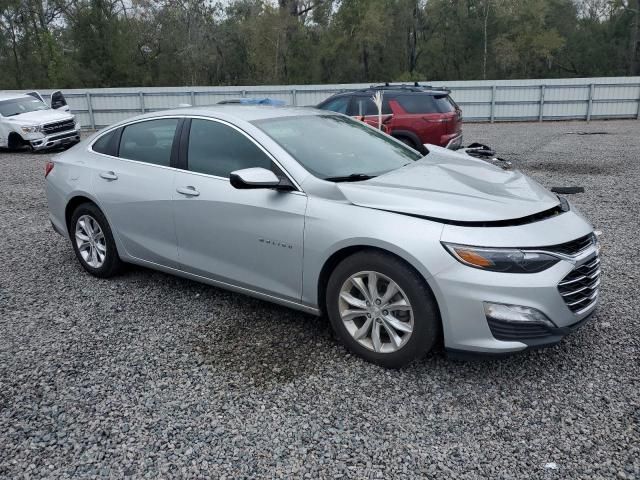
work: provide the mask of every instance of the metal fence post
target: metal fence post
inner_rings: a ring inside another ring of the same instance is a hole
[[[93,109],[92,105],[91,96],[90,92],[86,91],[86,97],[87,107],[92,131],[93,130],[95,130],[95,122]]]
[[[139,100],[141,113],[144,114],[145,112],[145,107],[144,94],[141,90],[139,93]]]
[[[296,89],[292,89],[291,91],[292,103],[293,106],[297,106],[297,94]]]
[[[495,104],[496,92],[497,88],[495,84],[491,87],[492,89],[491,97],[490,116],[490,123],[494,123],[495,113]]]
[[[190,93],[190,98],[191,106],[195,106],[195,93],[196,92],[192,91]]]
[[[638,86],[639,90],[638,95],[638,99],[637,104],[638,102],[637,108],[636,119],[640,120],[640,83]]]
[[[543,120],[544,101],[545,97],[545,88],[546,88],[544,84],[543,83],[540,87],[540,96],[539,117],[539,122],[542,122]]]
[[[587,116],[586,120],[589,122],[591,119],[593,100],[594,89],[594,85],[593,83],[589,85],[589,95],[588,99]]]
[[[244,97],[242,98],[246,97],[247,93],[246,90],[242,90],[241,93],[241,97]]]

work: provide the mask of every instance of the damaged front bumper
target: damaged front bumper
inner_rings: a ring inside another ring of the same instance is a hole
[[[76,128],[65,132],[61,132],[38,138],[28,140],[31,147],[34,151],[37,151],[51,149],[63,146],[72,145],[80,142],[80,129]]]

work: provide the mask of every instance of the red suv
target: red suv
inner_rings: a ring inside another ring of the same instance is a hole
[[[459,107],[451,98],[448,90],[415,84],[411,85],[389,85],[373,86],[366,89],[336,94],[319,104],[316,108],[334,111],[356,117],[377,128],[378,112],[372,98],[380,90],[383,95],[382,111],[384,130],[388,133],[419,151],[426,153],[425,144],[433,144],[453,149],[459,148],[462,144],[462,113]]]

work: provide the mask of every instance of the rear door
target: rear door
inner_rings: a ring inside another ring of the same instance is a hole
[[[181,166],[184,170],[178,171],[175,178],[174,198],[175,220],[181,269],[215,280],[297,301],[301,298],[304,222],[307,198],[301,191],[278,191],[270,189],[240,190],[230,185],[229,174],[233,171],[254,166],[270,169],[279,176],[285,175],[267,152],[245,133],[228,123],[211,119],[194,118],[190,122],[190,130],[185,124],[181,146]]]
[[[92,182],[96,196],[112,228],[118,236],[127,253],[135,258],[162,265],[175,267],[177,258],[177,246],[172,207],[174,177],[176,172],[172,162],[177,158],[177,150],[172,147],[182,122],[181,118],[160,118],[132,123],[99,137],[91,146],[93,152],[92,171]]]

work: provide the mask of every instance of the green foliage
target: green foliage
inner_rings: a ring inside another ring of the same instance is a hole
[[[335,83],[496,78],[530,78],[640,74],[640,0],[228,0],[216,2],[209,0],[0,0],[0,88],[86,87]]]

